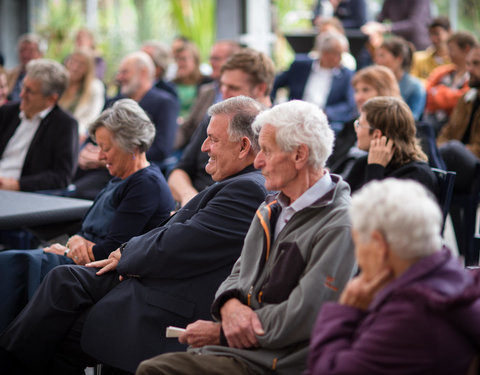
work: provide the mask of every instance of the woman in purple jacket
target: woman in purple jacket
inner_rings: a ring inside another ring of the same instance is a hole
[[[362,272],[348,284],[341,295],[338,303],[327,303],[323,305],[312,335],[307,374],[372,374],[467,374],[479,351],[480,343],[480,273],[464,270],[448,249],[442,249],[442,239],[440,235],[442,215],[435,201],[419,183],[412,181],[387,179],[368,184],[353,197],[351,210],[352,230],[357,260]]]

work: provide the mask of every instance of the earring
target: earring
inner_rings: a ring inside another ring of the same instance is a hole
[[[134,153],[132,151],[132,160],[135,160],[136,158]]]

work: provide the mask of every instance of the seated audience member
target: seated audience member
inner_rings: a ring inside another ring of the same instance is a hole
[[[62,65],[54,61],[46,59],[36,59],[27,64],[25,77],[22,83],[21,101],[0,106],[0,189],[29,191],[65,188],[70,183],[74,170],[78,149],[78,128],[77,121],[59,107],[57,103],[68,83],[68,73]]]
[[[99,157],[105,161],[109,172],[114,177],[107,186],[98,196],[83,221],[81,230],[69,239],[66,246],[56,243],[44,249],[32,250],[12,250],[0,252],[0,297],[2,301],[0,309],[0,330],[4,329],[9,322],[20,312],[39,285],[46,273],[56,266],[62,264],[76,264],[83,265],[92,261],[107,258],[111,252],[134,236],[145,233],[156,227],[169,216],[175,205],[167,184],[158,167],[148,162],[145,154],[155,135],[155,128],[143,110],[133,100],[125,99],[115,103],[113,107],[104,111],[90,126],[90,133],[101,149]]]
[[[391,70],[386,67],[378,65],[374,65],[362,69],[356,72],[352,80],[352,85],[354,89],[354,96],[358,112],[359,114],[364,103],[369,99],[379,96],[391,96],[401,98],[400,91],[397,81]],[[332,173],[338,173],[344,175],[348,174],[353,162],[359,157],[365,154],[365,151],[360,150],[356,145],[357,139],[354,124],[356,118],[345,123],[342,129],[335,139],[333,152],[326,163]]]
[[[252,126],[259,135],[260,151],[255,160],[255,166],[261,169],[266,181],[266,189],[280,192],[268,197],[260,207],[247,234],[241,255],[229,276],[218,289],[212,307],[213,321],[198,321],[188,326],[178,340],[191,345],[187,353],[170,353],[142,362],[136,374],[170,374],[173,368],[175,374],[263,374],[267,373],[300,374],[305,366],[310,334],[320,307],[324,302],[336,300],[355,270],[348,215],[350,201],[348,185],[338,176],[329,174],[323,167],[331,151],[333,142],[333,131],[329,128],[326,117],[316,105],[300,101],[293,101],[278,105],[260,114]]]
[[[450,63],[450,58],[448,52],[448,48],[447,41],[451,34],[450,22],[448,17],[440,16],[441,17],[434,18],[428,26],[428,31],[431,44],[425,51],[416,51],[413,56],[413,62],[410,74],[420,79],[424,84],[430,74],[436,67]]]
[[[429,193],[417,182],[388,179],[380,182],[372,182],[353,196],[351,209],[352,227],[356,256],[361,273],[348,283],[337,302],[326,303],[322,307],[313,331],[308,362],[307,375],[362,374],[467,374],[472,360],[477,357],[480,343],[480,282],[478,272],[466,271],[447,248],[442,248],[441,228],[443,220],[441,211]]]
[[[429,76],[426,84],[427,94],[427,99],[424,120],[430,123],[434,128],[437,135],[441,129],[448,121],[449,117],[459,98],[469,90],[468,84],[469,74],[467,70],[466,63],[467,56],[470,51],[477,43],[475,37],[471,34],[467,32],[455,32],[448,40],[448,49],[452,64],[450,64],[436,68]]]
[[[416,138],[416,130],[415,121],[409,108],[403,100],[395,97],[376,97],[367,101],[362,107],[360,117],[354,124],[357,137],[358,148],[369,153],[357,159],[350,172],[345,178],[350,185],[352,192],[356,191],[369,181],[376,179],[380,180],[390,176],[402,179],[413,179],[421,183],[434,193],[437,193],[437,184],[436,179],[427,162],[427,157],[421,149]]]
[[[355,29],[359,29],[362,25],[366,23],[367,12],[367,8],[365,0],[317,0],[314,10],[314,18],[313,22],[317,27],[324,19],[334,17],[338,18],[344,28]]]
[[[220,87],[222,97],[226,99],[241,95],[253,98],[267,107],[271,107],[270,93],[274,78],[275,68],[271,59],[263,53],[246,47],[233,54],[221,68]],[[204,171],[209,158],[201,149],[202,143],[206,136],[206,128],[209,120],[205,120],[197,129],[193,135],[181,158],[168,178],[168,183],[175,199],[182,207],[200,191],[214,182]]]
[[[159,353],[185,349],[178,341],[165,338],[166,326],[184,326],[198,319],[208,319],[215,290],[228,274],[239,255],[246,234],[256,210],[266,195],[263,176],[252,166],[259,146],[250,125],[263,106],[247,97],[238,97],[217,104],[209,110],[211,118],[203,148],[210,156],[206,169],[217,183],[200,193],[160,227],[130,240],[109,255],[108,259],[87,264],[88,267],[66,265],[57,267],[48,273],[33,299],[0,337],[0,346],[20,362],[15,365],[27,367],[38,372],[55,370],[59,374],[80,373],[85,366],[99,361],[132,373],[141,361]],[[2,369],[8,370],[8,363],[3,350]],[[348,223],[342,223],[338,231],[348,232]],[[339,241],[336,251],[350,244]],[[333,287],[341,287],[342,281],[331,281]],[[350,263],[342,258],[341,265]],[[11,369],[20,373],[21,368]]]
[[[69,83],[58,103],[62,108],[73,114],[79,125],[79,133],[80,143],[83,143],[86,139],[88,131],[88,125],[99,115],[103,108],[105,103],[105,88],[103,84],[99,79],[95,77],[95,70],[93,57],[87,49],[77,49],[68,58],[65,65],[69,73]]]
[[[443,128],[437,138],[440,153],[446,164],[448,170],[452,170],[457,173],[455,181],[455,190],[462,192],[466,192],[470,191],[471,183],[474,177],[476,163],[480,162],[480,98],[478,90],[480,89],[480,46],[476,46],[471,51],[467,57],[467,69],[470,77],[468,83],[471,88],[458,100],[448,123]]]
[[[316,46],[319,56],[318,61],[304,56],[293,62],[289,69],[276,77],[272,92],[272,97],[274,99],[278,88],[285,87],[289,89],[289,99],[301,99],[315,104],[325,112],[332,126],[338,126],[351,119],[355,112],[355,105],[353,95],[353,90],[350,83],[353,72],[340,65],[342,53],[348,50],[348,41],[343,34],[332,32],[323,32],[317,39]]]
[[[176,97],[178,97],[175,85],[171,82],[165,80],[165,74],[170,63],[171,57],[171,53],[170,49],[167,45],[160,41],[152,40],[146,41],[142,46],[140,50],[146,53],[150,56],[155,66],[155,81],[154,86],[157,88],[165,91]]]
[[[180,110],[179,114],[182,119],[185,119],[188,115],[198,93],[199,86],[205,83],[211,82],[211,78],[203,75],[200,70],[200,55],[197,48],[193,42],[185,42],[182,47],[178,48],[174,56],[177,67],[176,75],[173,81],[175,83],[180,102]]]
[[[375,50],[375,63],[381,65],[386,66],[392,70],[399,84],[401,95],[412,111],[415,120],[419,120],[423,113],[425,107],[426,93],[425,88],[418,78],[412,76],[408,73],[410,69],[413,55],[413,46],[401,38],[396,37],[385,40],[380,47]]]
[[[384,0],[381,11],[376,17],[377,21],[369,21],[360,29],[366,34],[370,36],[370,40],[375,48],[379,46],[382,42],[382,38],[384,34],[390,33],[403,38],[413,44],[417,50],[423,50],[429,46],[428,24],[431,22],[431,0]],[[374,42],[379,40],[379,45]],[[386,19],[390,21],[385,23]]]
[[[7,73],[1,66],[0,69],[0,106],[1,106],[7,103],[8,99],[8,90],[7,77]]]
[[[17,43],[17,48],[18,58],[20,65],[9,71],[8,76],[8,86],[9,100],[16,101],[20,100],[20,93],[22,89],[22,82],[26,74],[26,65],[32,60],[43,57],[43,53],[45,52],[46,43],[36,34],[28,33],[20,36]]]
[[[176,119],[178,114],[178,101],[171,95],[153,86],[155,68],[151,59],[145,52],[137,51],[126,56],[120,64],[117,79],[120,84],[120,95],[107,101],[106,107],[110,106],[117,100],[124,98],[134,99],[149,116],[156,128],[156,134],[152,145],[147,152],[147,159],[159,166],[171,151],[177,127]],[[110,178],[103,161],[98,159],[99,148],[89,142],[81,151],[79,157],[79,166],[74,183],[76,190],[74,196],[93,199],[108,182]]]
[[[95,40],[94,36],[92,32],[86,28],[82,28],[77,31],[75,38],[75,48],[85,49],[89,50],[94,58],[95,72],[95,77],[100,80],[104,79],[106,68],[106,62],[101,56],[99,52],[96,48]]]

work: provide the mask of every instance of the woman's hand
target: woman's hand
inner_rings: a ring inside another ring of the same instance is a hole
[[[89,143],[80,151],[78,159],[78,164],[80,168],[85,170],[92,169],[100,168],[105,166],[105,162],[99,160],[99,156],[100,148],[90,143]]]
[[[65,255],[72,259],[77,265],[84,265],[94,260],[92,248],[96,244],[78,235],[74,235],[68,240],[67,245],[67,250]]]
[[[393,141],[389,140],[385,136],[379,137],[381,138],[372,139],[370,143],[370,147],[368,151],[368,164],[378,164],[386,167],[391,160],[393,156],[394,152],[394,146]]]
[[[66,250],[68,249],[67,247],[58,243],[57,243],[50,245],[50,246],[43,249],[44,252],[51,253],[59,255],[64,255]]]

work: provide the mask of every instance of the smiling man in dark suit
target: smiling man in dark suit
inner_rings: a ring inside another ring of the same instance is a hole
[[[70,183],[74,171],[78,148],[78,122],[56,104],[68,84],[68,73],[62,65],[54,61],[46,59],[36,59],[27,64],[26,73],[20,95],[21,101],[0,107],[0,189],[29,191],[64,188]]]
[[[250,124],[263,107],[255,100],[245,97],[237,97],[217,104],[209,109],[211,119],[202,150],[210,155],[206,169],[216,183],[199,193],[183,208],[163,225],[142,236],[135,237],[115,251],[103,262],[95,262],[86,267],[77,266],[67,267],[59,266],[50,272],[29,304],[0,337],[0,348],[5,349],[19,361],[18,366],[29,366],[34,373],[81,374],[84,366],[99,361],[133,373],[140,361],[161,352],[184,350],[186,346],[165,337],[165,328],[170,325],[183,327],[198,319],[207,319],[210,315],[210,307],[216,288],[229,273],[240,253],[244,238],[256,210],[265,197],[264,177],[252,165],[259,147]],[[0,357],[0,367],[8,373],[8,360]],[[28,373],[28,369],[15,369],[12,373]]]

